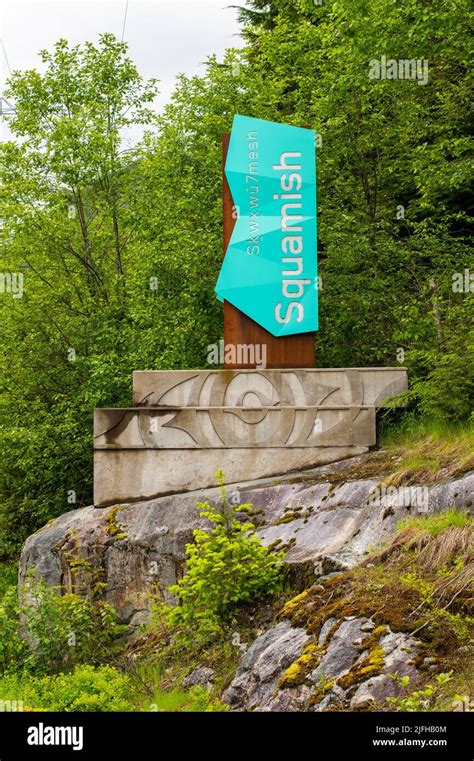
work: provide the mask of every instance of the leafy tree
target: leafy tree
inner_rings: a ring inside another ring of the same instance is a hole
[[[10,126],[16,139],[0,146],[1,220],[0,271],[24,274],[24,298],[0,293],[0,372],[3,380],[0,395],[0,557],[12,556],[25,536],[62,511],[91,502],[91,419],[94,406],[129,405],[130,374],[134,369],[205,367],[208,344],[222,337],[222,313],[213,291],[221,261],[221,134],[230,129],[235,112],[310,127],[318,132],[318,243],[321,284],[317,361],[320,366],[408,365],[413,386],[411,402],[421,413],[466,420],[472,408],[473,326],[472,291],[453,289],[453,278],[474,267],[468,241],[470,229],[470,86],[465,24],[471,10],[466,0],[441,0],[435,6],[413,0],[401,4],[385,0],[344,0],[319,6],[303,0],[253,2],[245,18],[245,48],[228,51],[221,62],[210,57],[204,76],[180,77],[171,101],[158,119],[151,109],[156,84],[142,82],[122,43],[105,34],[97,46],[70,47],[64,40],[44,56],[45,72],[14,73],[7,96],[17,107]],[[386,58],[428,60],[429,74],[426,85],[406,79],[370,79],[370,62]],[[122,152],[121,136],[134,125],[157,127],[132,151]]]
[[[0,443],[1,463],[0,555],[10,555],[21,540],[54,515],[91,501],[91,415],[94,405],[128,402],[129,377],[133,367],[142,364],[132,353],[137,331],[129,303],[148,299],[153,320],[153,295],[145,278],[136,271],[137,220],[129,214],[129,197],[141,189],[135,153],[121,150],[123,131],[131,126],[152,124],[154,117],[149,107],[156,90],[154,82],[143,83],[133,63],[126,55],[126,46],[110,35],[102,35],[99,45],[70,46],[62,39],[51,53],[41,53],[46,72],[14,72],[9,83],[9,97],[15,101],[15,113],[9,127],[17,140],[0,145],[0,217],[3,221],[0,254],[1,271],[19,273],[24,280],[23,299],[4,292],[0,297],[1,343]]]

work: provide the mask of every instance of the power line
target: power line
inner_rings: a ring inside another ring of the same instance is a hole
[[[15,113],[14,107],[0,94],[0,116],[11,115]],[[3,52],[4,56],[10,75],[13,73],[10,66],[3,39],[0,38],[0,42]]]
[[[128,0],[126,0],[126,4],[125,9],[123,24],[122,33],[122,43],[124,40],[125,28],[126,24],[128,8]]]
[[[0,39],[0,41],[3,51],[5,59],[10,75],[12,74],[12,71],[9,62],[5,47],[3,41],[3,39]]]
[[[15,109],[14,108],[4,97],[0,95],[0,116],[13,114],[15,113]]]

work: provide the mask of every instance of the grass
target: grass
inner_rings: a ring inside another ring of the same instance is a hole
[[[455,527],[462,528],[469,525],[472,521],[468,514],[453,508],[444,512],[435,515],[414,517],[405,520],[400,522],[397,527],[400,530],[409,529],[413,529],[429,533],[435,535],[450,527]]]
[[[350,480],[373,478],[383,479],[386,486],[402,486],[430,484],[444,481],[461,476],[474,469],[474,425],[470,423],[451,423],[417,417],[407,413],[401,422],[383,428],[383,419],[379,421],[382,425],[382,430],[379,435],[379,445],[359,462],[340,471],[324,477],[334,485]]]
[[[430,418],[413,416],[413,414],[407,413],[398,424],[392,425],[382,432],[381,437],[382,443],[387,446],[394,445],[408,445],[414,441],[420,440],[431,436],[433,439],[447,442],[460,437],[466,441],[470,441],[471,447],[474,447],[474,426],[468,422],[453,422]]]
[[[126,652],[134,654],[132,660],[134,665],[131,669],[129,658],[122,666],[132,679],[135,689],[133,700],[134,710],[149,712],[216,712],[227,711],[228,707],[220,701],[220,696],[224,688],[230,683],[238,664],[238,657],[228,638],[218,639],[209,643],[206,648],[180,646],[164,637],[149,625],[142,635],[126,647]],[[191,673],[198,664],[211,666],[217,675],[209,687],[197,686],[186,688],[183,685],[184,678]]]
[[[404,556],[408,559],[410,553],[414,553],[414,559],[417,565],[427,571],[441,571],[446,564],[453,565],[459,577],[471,582],[474,578],[473,544],[474,540],[474,519],[466,513],[453,509],[437,515],[412,518],[401,523],[398,530],[385,545],[374,553],[375,557],[384,562],[386,568]]]
[[[452,711],[455,703],[459,703],[463,704],[463,710],[467,710],[468,706],[471,712],[474,708],[474,665],[472,659],[471,654],[465,654],[459,658],[459,671],[453,675],[451,681],[440,690],[433,708],[434,711]]]
[[[380,446],[387,451],[388,458],[394,465],[394,472],[390,480],[391,486],[418,482],[430,483],[438,479],[440,475],[448,478],[462,475],[474,468],[474,428],[471,424],[450,423],[436,420],[420,419],[407,415],[400,424],[389,429],[381,435]]]
[[[210,693],[203,687],[195,687],[188,690],[177,688],[168,691],[162,690],[156,691],[150,701],[147,700],[147,705],[141,705],[141,711],[166,712],[225,712],[229,710],[227,706],[219,700],[211,697]]]

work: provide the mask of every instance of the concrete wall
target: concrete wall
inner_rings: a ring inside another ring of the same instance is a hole
[[[95,466],[94,487],[95,505],[102,505],[135,500],[211,486],[215,483],[215,471],[223,467],[228,484],[303,469],[362,453],[375,443],[375,409],[389,397],[400,393],[408,388],[405,368],[364,368],[324,370],[262,370],[168,371],[135,372],[133,380],[134,407],[123,409],[98,409],[95,414],[94,429]]]

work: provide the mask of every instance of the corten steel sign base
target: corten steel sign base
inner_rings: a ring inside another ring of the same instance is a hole
[[[280,337],[276,337],[252,319],[228,302],[224,300],[224,345],[243,346],[266,346],[266,368],[315,368],[315,341],[316,333],[312,332]],[[223,240],[224,252],[227,250],[235,224],[234,204],[224,169],[229,145],[230,134],[226,133],[222,139],[223,214]],[[255,364],[243,364],[233,363],[225,360],[224,366],[231,368],[255,368]]]
[[[227,483],[236,483],[303,470],[366,452],[376,442],[375,412],[388,398],[407,390],[407,377],[405,368],[317,369],[249,370],[162,371],[135,372],[133,378],[133,406],[125,409],[99,409],[95,411],[94,432],[94,501],[97,506],[141,500],[167,494],[201,489],[215,485],[215,470],[223,468]]]

